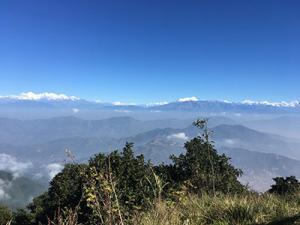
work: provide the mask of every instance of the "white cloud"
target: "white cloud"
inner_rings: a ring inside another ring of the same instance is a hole
[[[72,110],[74,114],[77,114],[80,110],[76,108],[73,108]]]
[[[12,173],[14,177],[17,177],[23,174],[25,171],[31,167],[32,167],[32,163],[30,162],[20,162],[14,157],[7,154],[1,153],[0,156],[0,170],[8,171]]]
[[[114,110],[115,112],[122,113],[131,113],[133,111],[127,110]]]
[[[148,107],[155,106],[159,106],[169,104],[169,102],[165,101],[163,102],[149,103],[145,105]]]
[[[251,105],[263,105],[277,107],[296,107],[300,105],[300,102],[298,101],[284,102],[286,101],[277,102],[261,101],[255,101],[247,99],[248,100],[245,100],[241,102],[242,104]]]
[[[118,106],[124,106],[133,105],[137,105],[134,103],[128,103],[117,101],[116,102],[112,102],[113,105]]]
[[[6,171],[11,173],[13,177],[11,178],[15,178],[21,176],[25,171],[31,167],[32,167],[32,163],[28,162],[21,162],[19,161],[14,157],[10,155],[2,153],[0,153],[0,170]],[[12,182],[11,180],[4,180],[0,179],[0,200],[6,200],[11,198],[11,196],[6,192],[10,190]]]
[[[102,100],[94,100],[93,102],[101,104],[104,103]]]
[[[194,97],[190,97],[180,98],[176,101],[178,102],[188,102],[195,101],[199,101],[199,99],[197,97],[193,96]]]
[[[178,133],[172,134],[168,136],[167,137],[168,140],[174,139],[186,141],[190,138],[184,133],[182,132],[180,133]]]
[[[48,174],[50,178],[51,179],[55,177],[55,175],[56,175],[60,172],[61,172],[64,167],[63,166],[63,165],[56,163],[50,163],[52,164],[48,164],[46,167]]]
[[[27,92],[23,92],[22,94],[16,95],[0,96],[0,98],[10,99],[21,100],[30,100],[34,101],[41,100],[52,100],[56,101],[69,100],[73,101],[81,99],[75,96],[68,96],[64,94],[60,94],[48,92],[41,93]]]
[[[236,142],[232,139],[226,139],[224,140],[225,144],[230,145],[234,145],[235,143]]]

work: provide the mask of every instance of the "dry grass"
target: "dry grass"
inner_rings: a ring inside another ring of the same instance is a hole
[[[48,219],[48,225],[79,225],[77,221],[78,221],[78,218],[77,209],[75,210],[70,210],[62,211],[59,209],[58,209],[55,216],[53,220]]]
[[[173,202],[161,200],[156,203],[150,211],[137,214],[131,222],[124,222],[124,224],[143,225],[293,225],[300,224],[300,193],[290,198],[284,198],[269,194],[259,195],[255,194],[237,195],[232,196],[226,195],[218,195],[214,197],[207,195],[199,196],[190,195],[183,197],[177,203]],[[58,213],[54,221],[49,221],[49,225],[79,225],[77,222],[77,214],[75,210],[62,213]]]
[[[213,197],[205,195],[201,197],[191,196],[187,197],[175,205],[162,201],[157,203],[152,210],[136,217],[135,222],[136,225],[243,225],[266,224],[275,224],[282,225],[295,224],[286,222],[293,220],[291,219],[300,214],[300,195],[287,199],[280,198],[273,195],[264,195],[260,196],[252,194],[251,195],[239,196],[230,196],[220,195],[216,197]]]

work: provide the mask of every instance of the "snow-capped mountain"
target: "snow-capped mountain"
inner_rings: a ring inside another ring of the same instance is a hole
[[[199,100],[196,96],[180,98],[176,101],[172,102],[164,102],[140,105],[129,103],[117,102],[107,103],[103,102],[86,100],[76,96],[69,96],[65,94],[60,94],[48,92],[41,93],[25,92],[18,95],[14,95],[0,96],[0,109],[12,107],[15,108],[39,108],[72,109],[75,113],[79,112],[79,109],[94,110],[110,110],[118,112],[125,112],[127,113],[137,111],[160,112],[188,112],[211,113],[245,113],[249,114],[254,113],[258,114],[271,113],[300,113],[300,101],[283,102],[257,101],[247,100],[240,102],[221,101]]]
[[[247,100],[240,102],[219,101],[199,100],[194,97],[189,98],[182,98],[177,101],[162,105],[153,106],[152,109],[160,111],[180,111],[187,112],[185,111],[194,112],[221,113],[300,113],[300,104],[298,101],[288,102],[277,102],[259,101],[255,101]]]
[[[23,101],[21,100],[28,101],[75,101],[80,100],[80,98],[75,96],[68,96],[64,94],[60,94],[48,92],[40,93],[28,92],[24,92],[18,95],[14,95],[0,96],[0,100],[3,101],[7,101],[18,100]]]

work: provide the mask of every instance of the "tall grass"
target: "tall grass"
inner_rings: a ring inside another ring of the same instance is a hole
[[[258,225],[273,223],[285,225],[294,223],[280,222],[281,221],[287,221],[291,218],[300,214],[300,195],[296,195],[291,198],[285,198],[267,194],[262,195],[252,194],[247,194],[245,195],[236,195],[232,196],[224,195],[212,196],[204,195],[200,197],[191,195],[187,196],[175,204],[164,201],[159,201],[151,210],[140,215],[137,215],[134,222],[135,225],[249,225],[260,224]]]
[[[76,210],[72,210],[70,209],[64,210],[58,209],[56,212],[56,214],[53,220],[48,219],[48,224],[46,225],[79,225],[78,222],[78,212],[77,214],[78,208],[74,209]]]

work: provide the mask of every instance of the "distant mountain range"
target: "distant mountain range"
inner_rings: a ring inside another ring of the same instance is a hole
[[[231,157],[234,165],[244,171],[244,176],[240,179],[256,190],[263,191],[271,185],[273,177],[294,175],[300,178],[300,102],[262,102],[246,101],[237,103],[225,101],[205,101],[199,100],[195,97],[179,99],[175,102],[144,105],[127,104],[122,102],[108,103],[84,100],[75,96],[68,96],[63,94],[47,93],[38,94],[30,92],[15,96],[0,96],[0,171],[4,171],[0,177],[0,203],[13,194],[23,201],[11,201],[15,206],[27,201],[33,194],[38,192],[56,174],[62,169],[64,164],[74,159],[69,156],[74,154],[76,162],[86,162],[91,156],[100,152],[104,153],[121,148],[128,142],[133,142],[136,154],[142,154],[156,164],[161,162],[170,163],[169,156],[173,154],[177,155],[184,152],[184,143],[199,134],[200,130],[191,123],[198,117],[209,117],[209,127],[213,132],[212,138],[218,151]],[[36,192],[27,192],[27,186],[23,182],[37,186]],[[7,184],[11,184],[16,181],[14,188],[18,192],[9,192]],[[11,173],[14,179],[6,181],[10,176],[4,172]],[[23,185],[26,194],[22,192],[19,184]]]
[[[166,119],[143,121],[128,117],[120,117],[98,120],[86,120],[73,117],[60,117],[56,118],[31,120],[0,119],[0,153],[6,154],[3,163],[13,162],[13,166],[5,165],[6,169],[26,166],[26,171],[34,177],[47,176],[47,180],[61,169],[64,162],[70,160],[66,155],[66,148],[74,154],[76,162],[85,162],[94,154],[101,152],[108,152],[116,149],[120,149],[125,145],[126,141],[135,143],[135,154],[142,154],[154,163],[170,162],[169,156],[173,154],[178,155],[184,151],[183,146],[185,142],[199,134],[200,130],[192,125],[192,120]],[[234,165],[241,168],[245,171],[244,182],[249,182],[252,187],[258,190],[264,190],[271,184],[273,176],[294,175],[299,176],[300,162],[300,141],[281,136],[258,131],[246,127],[227,117],[210,117],[209,126],[213,133],[212,137],[218,150],[225,153],[231,157]],[[265,178],[264,183],[259,179]],[[8,155],[16,160],[9,159]]]
[[[288,113],[300,113],[300,104],[298,101],[286,102],[280,102],[256,101],[246,100],[242,102],[216,101],[211,101],[199,100],[195,97],[187,98],[181,98],[174,102],[167,102],[139,105],[119,102],[107,103],[96,101],[89,101],[73,96],[68,96],[63,94],[49,93],[39,93],[27,92],[19,95],[5,96],[0,96],[0,109],[8,111],[11,109],[22,109],[26,108],[28,110],[49,110],[58,109],[67,111],[69,108],[70,112],[77,113],[83,110],[102,110],[128,113],[133,112],[145,111],[152,112],[191,112],[214,113],[226,113],[273,114],[279,113],[283,114]]]

